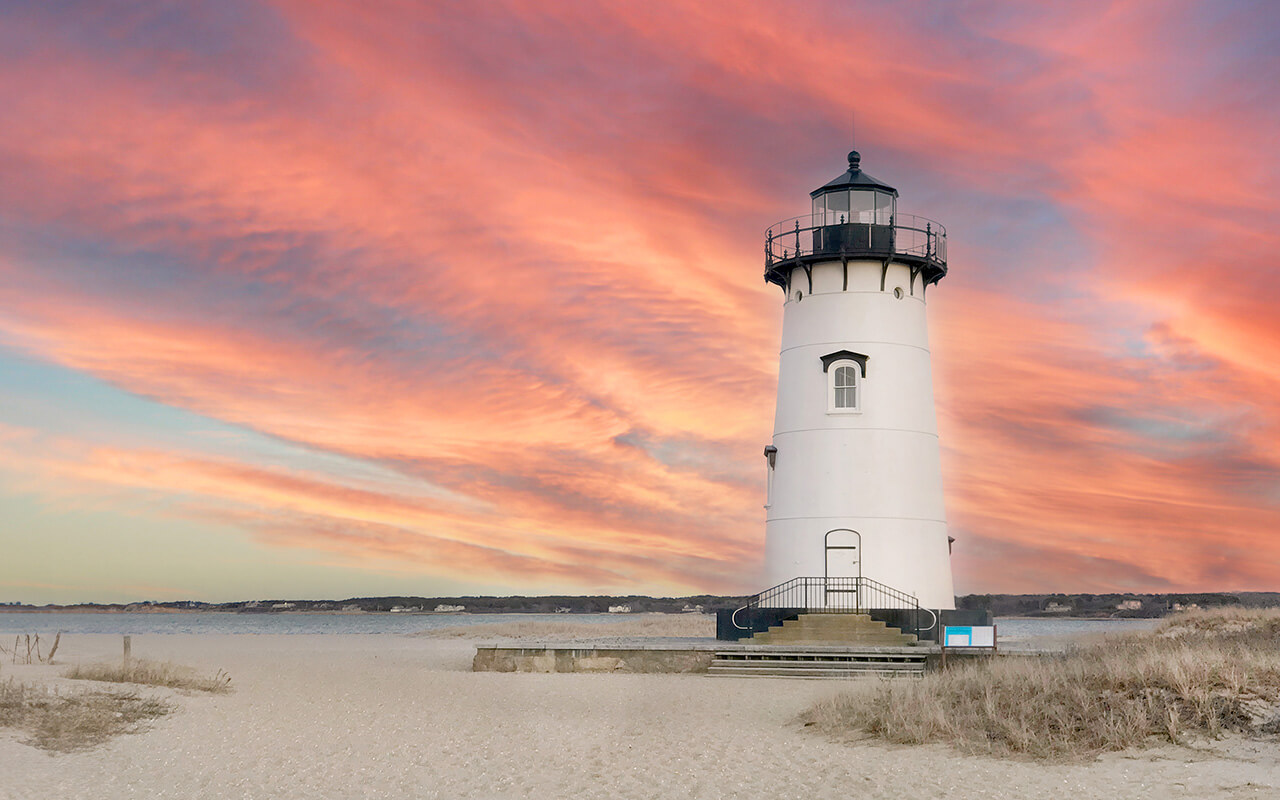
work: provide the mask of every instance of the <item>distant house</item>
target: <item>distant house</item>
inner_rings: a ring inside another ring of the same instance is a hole
[[[608,613],[631,613],[632,609],[629,605],[619,605],[615,606],[608,606]]]
[[[702,613],[704,609],[704,606],[700,604],[693,606],[688,604],[684,604],[686,605],[681,609],[682,613]]]
[[[461,612],[465,611],[465,605],[458,605],[438,604],[434,610],[436,613],[457,612]]]
[[[1134,611],[1141,610],[1142,604],[1140,600],[1134,599],[1127,599],[1119,603],[1116,607],[1118,610],[1127,611]]]
[[[277,610],[290,609],[296,607],[296,604],[291,602],[282,602],[280,603],[276,603],[271,606],[272,608]]]
[[[414,606],[410,607],[398,606],[394,606],[388,610],[392,613],[397,613],[420,612],[422,607]]]
[[[1044,608],[1044,613],[1057,614],[1064,614],[1072,611],[1072,606],[1061,604],[1055,601],[1050,601]]]

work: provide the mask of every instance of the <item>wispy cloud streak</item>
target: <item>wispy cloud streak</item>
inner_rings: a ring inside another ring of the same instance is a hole
[[[778,332],[777,298],[759,281],[760,230],[805,208],[806,192],[838,168],[851,104],[859,109],[859,147],[903,192],[904,208],[944,220],[952,233],[952,272],[931,298],[948,495],[961,589],[1116,588],[1135,583],[1186,588],[1264,587],[1280,567],[1269,533],[1280,519],[1277,391],[1280,331],[1274,316],[1280,162],[1276,159],[1280,21],[1270,4],[1110,3],[1085,16],[1071,4],[977,3],[949,10],[903,4],[746,5],[731,16],[697,2],[542,5],[515,1],[471,7],[389,3],[195,3],[178,9],[9,7],[0,26],[0,345],[148,398],[318,454],[331,453],[396,474],[394,485],[202,452],[200,443],[168,451],[143,441],[70,441],[47,429],[22,435],[56,439],[23,491],[110,496],[122,508],[144,496],[182,498],[164,512],[241,528],[279,551],[322,549],[357,570],[377,561],[441,577],[488,571],[510,586],[742,591],[755,588],[763,526],[760,447],[770,433]],[[30,457],[6,443],[10,469]]]

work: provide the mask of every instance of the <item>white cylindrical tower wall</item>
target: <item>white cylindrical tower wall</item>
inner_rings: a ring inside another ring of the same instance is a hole
[[[907,262],[831,259],[792,269],[785,301],[777,405],[767,501],[766,562],[768,586],[799,577],[822,577],[828,573],[827,532],[838,529],[856,530],[860,541],[860,575],[915,596],[923,608],[952,609],[954,602],[927,329],[924,279]],[[831,409],[832,376],[823,359],[843,351],[865,357],[865,376],[859,375],[857,412]]]

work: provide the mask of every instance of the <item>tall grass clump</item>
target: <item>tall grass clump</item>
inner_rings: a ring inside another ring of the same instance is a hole
[[[211,677],[197,674],[194,670],[169,663],[132,659],[121,664],[101,664],[77,665],[65,674],[67,678],[116,683],[127,683],[215,693],[226,693],[231,691],[231,677],[221,670]]]
[[[910,684],[888,683],[867,691],[844,694],[809,709],[804,722],[835,736],[867,736],[904,744],[944,742],[968,752],[1050,759],[1074,759],[1160,742],[1182,742],[1192,736],[1218,737],[1227,731],[1277,733],[1280,729],[1280,610],[1230,610],[1187,613],[1171,617],[1153,632],[1110,638],[1047,657],[1000,657],[967,663]]]
[[[27,741],[34,746],[54,752],[67,752],[93,747],[115,735],[137,731],[148,721],[168,713],[172,707],[160,700],[142,697],[134,693],[93,692],[87,693],[62,693],[50,688],[21,683],[11,679],[0,683],[0,727],[15,728],[27,734]]]

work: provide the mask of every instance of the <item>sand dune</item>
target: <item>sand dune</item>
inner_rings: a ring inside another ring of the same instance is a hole
[[[133,637],[134,655],[230,672],[236,691],[218,696],[145,689],[175,702],[177,711],[156,721],[147,732],[117,738],[94,750],[54,756],[20,743],[14,733],[0,733],[0,798],[412,798],[924,798],[1280,798],[1280,744],[1235,739],[1195,748],[1167,747],[1080,765],[1049,765],[960,756],[940,746],[913,748],[835,742],[802,728],[796,717],[816,700],[848,687],[846,683],[724,679],[679,675],[504,674],[468,672],[474,648],[465,640],[383,635],[214,636],[153,635]],[[119,637],[69,636],[59,652],[63,664],[118,657]],[[61,682],[58,668],[5,666],[0,678]]]

